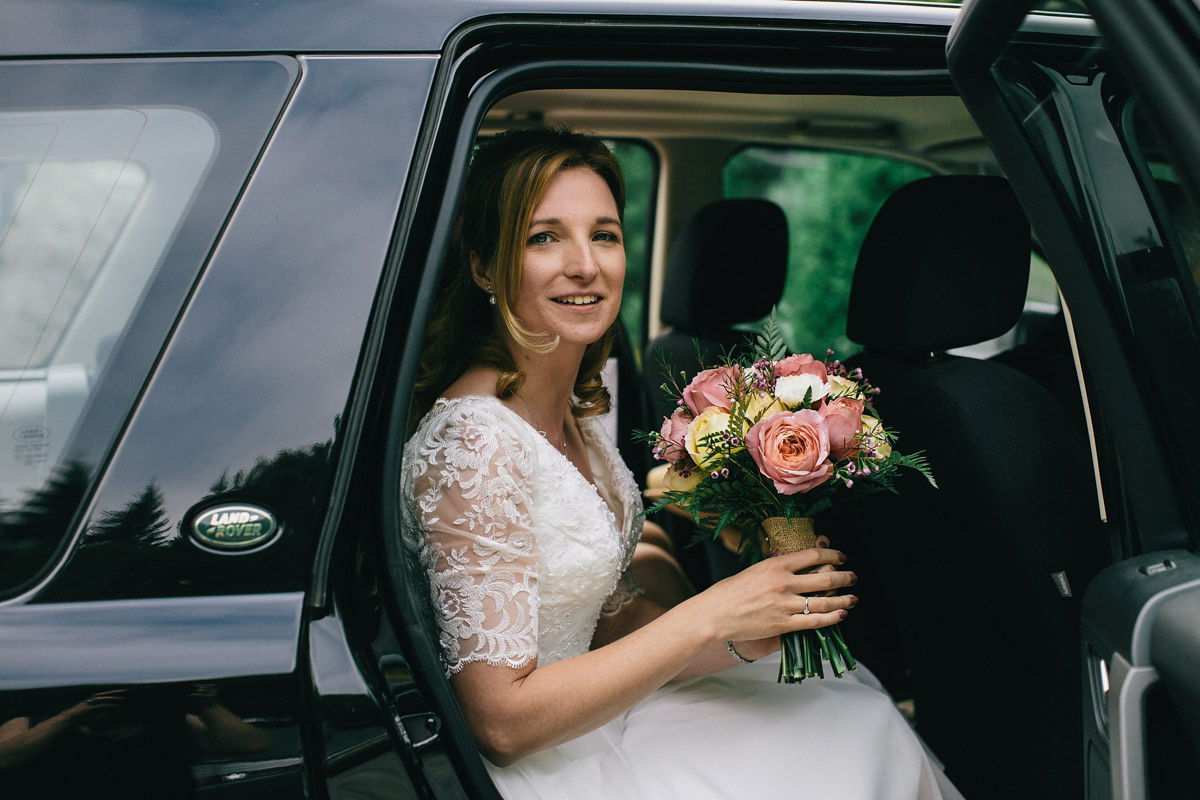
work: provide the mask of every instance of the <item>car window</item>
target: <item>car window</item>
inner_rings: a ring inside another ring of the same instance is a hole
[[[789,225],[789,263],[787,280],[778,311],[780,323],[792,352],[822,353],[832,347],[840,357],[848,357],[860,348],[846,337],[846,318],[851,280],[858,253],[873,217],[886,199],[903,185],[933,173],[925,167],[871,155],[803,149],[753,146],[741,150],[728,160],[723,173],[724,196],[770,199],[783,208]]]
[[[260,59],[225,63],[23,64],[0,67],[0,594],[31,582],[63,544],[98,464],[126,416],[231,203],[292,81],[289,69],[276,60]],[[220,83],[247,91],[224,110]]]
[[[621,165],[626,185],[626,203],[624,225],[626,257],[626,275],[622,299],[621,319],[635,358],[642,353],[646,323],[645,300],[648,278],[648,252],[658,176],[658,161],[652,149],[642,141],[620,139],[609,142]]]
[[[1200,307],[1196,269],[1200,264],[1200,217],[1188,192],[1178,183],[1166,147],[1102,41],[1098,40],[1082,59],[1078,51],[1042,43],[1013,44],[993,68],[993,77],[1024,127],[1024,133],[1038,154],[1078,233],[1078,239],[1108,301],[1140,377],[1138,383],[1160,426],[1163,450],[1171,453],[1181,487],[1195,486],[1200,479],[1200,469],[1191,455],[1200,444],[1194,422],[1200,411],[1200,384],[1195,367],[1200,361]],[[1186,491],[1181,494],[1195,520],[1200,518],[1200,497]]]

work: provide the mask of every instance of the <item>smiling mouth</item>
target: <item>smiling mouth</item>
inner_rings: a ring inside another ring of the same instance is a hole
[[[557,298],[553,298],[553,301],[560,304],[579,306],[596,304],[600,301],[600,297],[596,295],[581,295],[579,296],[572,296]]]

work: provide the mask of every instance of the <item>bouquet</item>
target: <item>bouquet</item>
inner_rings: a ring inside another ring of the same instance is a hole
[[[822,362],[807,354],[788,355],[773,312],[763,332],[754,338],[751,357],[739,360],[726,357],[720,365],[704,369],[682,388],[671,378],[663,387],[677,402],[675,411],[665,419],[659,432],[643,434],[657,459],[667,461],[663,493],[646,514],[675,505],[715,538],[731,527],[742,531],[738,551],[751,560],[815,546],[811,518],[838,501],[890,489],[901,468],[915,469],[937,487],[922,454],[903,455],[892,448],[897,436],[883,425],[871,402],[881,391],[869,383],[859,369],[850,370],[829,352]],[[836,677],[857,666],[837,625],[783,635],[779,681],[795,684],[812,675],[823,678],[822,659],[829,661]]]

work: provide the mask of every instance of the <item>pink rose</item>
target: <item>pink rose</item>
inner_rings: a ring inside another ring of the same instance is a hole
[[[783,377],[801,374],[810,374],[819,377],[822,382],[826,382],[828,378],[826,366],[822,361],[816,361],[810,354],[796,354],[784,358],[775,364],[775,371],[776,377]]]
[[[677,408],[670,417],[665,418],[660,433],[662,440],[658,452],[663,459],[673,464],[686,455],[685,437],[691,420],[687,412],[682,408]]]
[[[731,410],[731,400],[728,393],[739,383],[740,372],[731,367],[720,367],[701,371],[696,375],[682,393],[682,399],[692,414],[697,416],[709,407],[714,406],[726,412]]]
[[[828,423],[817,411],[805,409],[794,412],[778,412],[752,426],[746,436],[746,445],[763,475],[772,480],[777,491],[786,495],[807,491],[827,481],[833,474],[834,468],[828,459],[830,448]]]
[[[862,425],[862,415],[864,404],[861,400],[844,397],[829,401],[819,411],[828,426],[831,455],[837,461],[854,455],[858,448],[858,444],[855,440],[859,435]]]

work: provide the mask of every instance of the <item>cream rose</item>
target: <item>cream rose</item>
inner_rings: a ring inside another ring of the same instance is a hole
[[[746,421],[743,429],[740,433],[744,436],[745,430],[758,421],[777,412],[789,410],[777,398],[767,392],[756,392],[747,396],[743,402],[743,415]]]
[[[830,388],[829,397],[834,399],[841,398],[847,398],[857,400],[864,400],[865,397],[858,382],[853,380],[838,376],[830,376],[828,380]]]
[[[692,421],[685,436],[685,447],[695,463],[702,468],[707,468],[721,461],[721,442],[709,440],[706,443],[706,437],[729,432],[730,414],[716,407],[710,407]]]
[[[892,453],[892,449],[887,440],[881,421],[873,416],[862,415],[862,424],[861,446],[863,450],[876,452],[879,458],[885,458]]]
[[[695,467],[680,469],[680,464],[676,463],[671,465],[665,474],[663,485],[668,491],[679,491],[690,492],[700,483],[704,474],[703,470]]]

